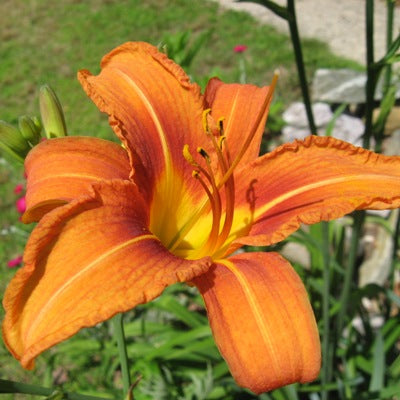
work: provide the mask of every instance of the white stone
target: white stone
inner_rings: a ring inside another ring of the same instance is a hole
[[[362,146],[362,137],[365,128],[364,124],[361,119],[347,115],[343,114],[337,118],[334,127],[332,131],[332,136],[337,138],[351,143],[357,146]]]
[[[315,72],[312,84],[312,95],[314,101],[320,101],[330,103],[335,103],[340,104],[344,103],[355,104],[361,104],[366,102],[366,95],[365,90],[367,79],[366,73],[348,69],[319,69]],[[380,100],[382,97],[382,90],[383,82],[380,78],[375,94],[375,100]],[[400,97],[400,89],[397,83],[396,99]]]
[[[289,107],[283,114],[282,116],[285,122],[289,125],[300,127],[308,127],[308,122],[305,107],[303,102],[293,102]],[[330,121],[333,115],[329,105],[325,103],[318,102],[312,105],[312,109],[314,118],[315,125],[318,127],[325,125]]]
[[[289,142],[298,139],[302,139],[311,134],[308,125],[304,104],[300,102],[295,102],[283,113],[283,120],[288,124],[282,130],[282,134],[284,142]],[[361,119],[343,114],[336,119],[331,135],[332,136],[351,143],[358,146],[362,146],[362,137],[365,127]],[[312,107],[317,127],[317,134],[325,137],[327,126],[334,116],[329,105],[325,103],[314,103]]]

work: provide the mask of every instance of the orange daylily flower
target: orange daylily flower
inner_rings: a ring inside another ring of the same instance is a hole
[[[257,157],[273,88],[224,83],[217,79],[211,79],[203,96],[196,84],[192,84],[182,69],[147,43],[126,43],[103,58],[99,75],[93,76],[86,70],[79,73],[80,82],[100,110],[108,114],[111,126],[124,146],[95,138],[73,137],[50,139],[35,146],[26,159],[27,184],[25,222],[39,221],[28,241],[24,256],[24,264],[9,285],[4,298],[6,313],[2,331],[6,345],[25,368],[32,368],[36,355],[85,328],[158,297],[165,287],[176,282],[189,282],[198,287],[204,299],[215,340],[237,383],[257,393],[295,382],[308,382],[319,376],[320,348],[318,330],[304,286],[288,262],[276,253],[236,253],[242,245],[269,245],[283,240],[301,225],[337,218],[356,209],[384,209],[400,207],[400,158],[379,155],[333,138],[314,137],[281,146],[268,154]]]

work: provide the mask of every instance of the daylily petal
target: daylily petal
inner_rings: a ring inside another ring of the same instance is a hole
[[[25,169],[27,177],[27,191],[26,196],[27,210],[23,217],[25,223],[37,221],[46,213],[56,207],[88,193],[92,182],[111,179],[128,179],[130,171],[128,158],[125,150],[117,144],[104,140],[88,137],[64,137],[43,141],[32,149],[25,160]]]
[[[318,376],[320,365],[320,345],[317,326],[305,289],[300,279],[288,262],[276,253],[245,253],[217,262],[209,271],[193,280],[203,295],[215,340],[222,355],[228,363],[231,373],[239,385],[246,387],[258,394],[290,383],[311,381]]]
[[[148,209],[135,185],[131,182],[118,180],[93,184],[93,190],[86,195],[52,211],[43,217],[31,235],[24,256],[25,265],[16,275],[7,288],[4,300],[6,315],[3,326],[3,334],[6,345],[25,368],[32,368],[34,358],[43,351],[74,334],[83,327],[92,326],[111,317],[117,313],[131,309],[138,304],[147,302],[159,295],[166,286],[176,282],[189,280],[206,271],[211,263],[206,259],[191,261],[177,258],[167,251],[148,229]]]
[[[251,227],[246,236],[238,239],[237,243],[256,245],[268,245],[282,240],[299,228],[301,223],[310,224],[335,219],[355,210],[366,209],[388,209],[400,207],[400,158],[380,155],[331,137],[321,137],[311,136],[303,140],[281,146],[270,153],[258,159],[239,171],[235,183],[238,190],[237,196],[236,235],[246,235],[246,231]]]
[[[267,96],[272,97],[270,91],[269,87],[259,87],[248,84],[225,84],[217,78],[214,78],[209,81],[204,95],[206,106],[211,108],[213,118],[216,122],[219,118],[223,118],[224,135],[226,136],[226,146],[228,147],[231,159],[233,160],[243,147],[246,140],[251,131],[255,129],[254,137],[243,156],[240,165],[248,162],[259,156],[261,139],[264,132],[267,116],[269,104],[265,108],[265,103]],[[258,114],[262,113],[262,117]],[[256,120],[261,117],[259,121]],[[254,125],[258,122],[257,126]]]
[[[87,69],[79,72],[78,77],[84,89],[101,111],[108,113],[111,126],[124,143],[131,157],[131,161],[136,172],[135,181],[142,188],[144,180],[153,188],[156,179],[161,177],[166,181],[165,186],[180,188],[181,182],[174,182],[175,170],[189,178],[192,171],[182,154],[184,145],[188,144],[193,152],[207,140],[201,125],[203,106],[203,102],[199,86],[191,83],[182,68],[169,59],[155,47],[147,43],[127,43],[115,49],[103,58],[101,65],[102,69],[99,75],[93,77]],[[150,199],[152,193],[148,193]]]

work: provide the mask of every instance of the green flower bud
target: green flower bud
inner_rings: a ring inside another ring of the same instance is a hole
[[[40,89],[39,95],[40,111],[43,125],[45,132],[47,138],[61,137],[67,135],[66,125],[64,116],[62,108],[60,103],[54,91],[47,85],[43,85]]]
[[[13,126],[9,124],[4,121],[0,121],[0,148],[20,161],[23,162],[25,157],[30,149],[29,143],[26,140],[22,135],[20,131]]]
[[[36,116],[34,116],[33,115],[32,120],[36,128],[39,132],[41,132],[43,127],[42,126],[40,119]]]
[[[37,144],[40,140],[41,137],[40,132],[41,134],[41,129],[34,123],[33,119],[28,116],[24,115],[25,116],[20,116],[18,120],[19,129],[23,137],[33,145]]]

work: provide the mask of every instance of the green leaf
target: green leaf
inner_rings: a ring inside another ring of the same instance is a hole
[[[397,51],[400,47],[400,33],[396,38],[391,44],[387,52],[383,58],[374,64],[379,67],[380,67],[386,64],[393,63],[393,59],[397,59],[400,55],[395,53],[397,52]]]
[[[190,327],[195,328],[202,326],[207,324],[207,317],[203,316],[198,313],[190,311],[177,300],[175,296],[169,295],[165,295],[160,297],[157,301],[153,302],[153,306],[156,308],[167,311],[173,314],[176,318],[180,320]]]
[[[186,66],[189,67],[192,63],[194,58],[211,37],[212,31],[211,29],[208,30],[203,32],[198,36],[196,38],[192,44],[187,50],[182,59],[180,65]]]
[[[400,383],[396,383],[396,384],[391,385],[384,388],[382,390],[380,393],[380,399],[397,399],[399,394],[400,394]]]
[[[385,124],[388,117],[395,103],[396,99],[396,87],[391,85],[382,100],[378,117],[376,119],[373,126],[373,131],[376,133],[384,131]]]
[[[195,342],[197,345],[201,339],[206,338],[211,338],[211,329],[207,326],[203,326],[183,333],[176,333],[171,339],[167,341],[157,348],[152,351],[148,352],[145,356],[146,360],[151,360],[155,358],[165,358],[169,357],[171,353],[175,346],[185,347],[189,344]]]
[[[326,128],[325,135],[327,136],[331,136],[337,120],[339,117],[344,111],[348,105],[347,103],[343,103],[336,109],[331,119],[327,125]]]
[[[190,360],[205,361],[219,358],[219,354],[215,346],[214,340],[210,336],[210,338],[188,344],[181,348],[170,351],[164,358],[168,360]]]
[[[387,321],[382,330],[384,335],[385,335],[384,344],[384,352],[386,353],[395,346],[396,342],[397,343],[400,336],[400,325],[398,325],[398,320],[392,319],[392,320]],[[387,334],[386,335],[385,329],[389,322],[392,322],[393,326],[392,329],[389,329]]]
[[[397,357],[388,368],[390,375],[398,379],[400,376],[400,355],[397,356]]]
[[[369,387],[369,391],[374,392],[380,392],[384,386],[385,367],[385,362],[384,343],[382,331],[378,330],[376,334],[375,340],[373,348],[373,357],[372,359],[373,363],[373,367],[372,374]]]

